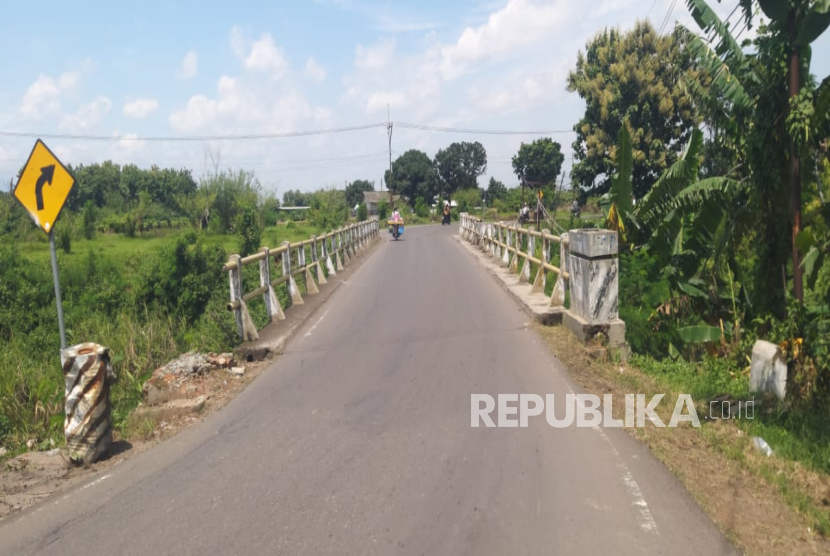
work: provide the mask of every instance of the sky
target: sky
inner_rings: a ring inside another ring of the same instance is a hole
[[[649,18],[656,27],[672,28],[676,21],[696,29],[683,0],[478,0],[381,2],[376,0],[185,1],[97,2],[43,0],[39,2],[7,2],[3,9],[4,30],[0,37],[0,181],[7,185],[25,162],[37,135],[62,134],[44,141],[64,163],[75,165],[106,161],[191,169],[197,179],[216,168],[253,170],[266,192],[337,187],[359,178],[374,181],[377,189],[388,166],[387,110],[391,121],[435,127],[478,130],[545,131],[563,146],[565,170],[571,167],[573,128],[585,109],[577,94],[566,92],[566,76],[586,42],[605,27],[631,28],[638,19]],[[481,141],[488,153],[488,168],[478,183],[484,187],[491,176],[511,185],[517,183],[509,161],[520,145],[541,135],[463,134],[392,126],[392,158],[414,147],[431,155],[455,141]],[[822,77],[830,73],[830,31],[813,46],[813,72]],[[250,140],[221,139],[233,135],[280,135],[374,125],[382,125],[354,131]],[[726,19],[739,0],[710,3]],[[152,140],[152,138],[194,138],[188,141]],[[111,140],[82,140],[78,136],[106,137]],[[8,131],[32,136],[8,136]]]

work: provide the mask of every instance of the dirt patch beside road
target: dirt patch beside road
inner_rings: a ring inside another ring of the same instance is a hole
[[[0,463],[0,521],[16,512],[33,505],[50,496],[70,489],[89,480],[92,475],[103,472],[121,463],[129,457],[150,448],[201,421],[224,406],[235,397],[273,361],[244,364],[244,374],[239,374],[239,366],[216,367],[207,372],[201,372],[177,381],[183,397],[153,406],[140,405],[130,417],[124,429],[125,438],[115,432],[113,445],[107,458],[89,466],[79,467],[70,464],[65,449],[24,453]]]
[[[830,554],[830,540],[812,530],[811,512],[830,510],[826,505],[830,494],[830,478],[811,471],[796,463],[767,457],[752,447],[745,433],[731,420],[704,420],[704,407],[697,407],[702,426],[698,428],[687,426],[659,428],[652,426],[625,429],[645,444],[676,475],[724,533],[746,554]],[[588,392],[602,397],[605,393],[624,400],[625,393],[644,393],[647,400],[660,391],[671,402],[658,405],[657,413],[665,423],[669,422],[677,394],[635,368],[622,366],[597,356],[605,352],[587,349],[574,341],[570,332],[562,327],[535,327],[576,382]],[[616,418],[623,418],[624,406],[616,404],[613,413]]]

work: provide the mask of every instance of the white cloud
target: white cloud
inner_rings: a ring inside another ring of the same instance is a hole
[[[95,127],[101,122],[105,115],[110,112],[112,105],[110,99],[104,96],[99,96],[89,103],[81,106],[77,112],[63,117],[60,124],[60,128],[72,132],[77,132],[86,131]]]
[[[388,104],[390,109],[407,107],[409,103],[407,97],[404,93],[393,91],[379,91],[371,93],[367,101],[366,108],[366,112],[370,114],[381,110],[385,112]]]
[[[185,56],[180,66],[177,70],[177,77],[180,79],[186,79],[194,77],[197,73],[198,67],[198,60],[197,53],[191,49]]]
[[[358,70],[376,71],[384,69],[390,62],[395,52],[396,44],[394,40],[390,39],[378,43],[370,47],[365,47],[362,45],[357,45],[355,52],[356,54],[354,64]]]
[[[248,80],[223,76],[217,81],[217,94],[214,99],[204,95],[196,95],[190,98],[185,107],[172,113],[168,119],[172,128],[181,133],[214,131],[219,134],[240,133],[275,133],[294,130],[300,122],[310,123],[315,114],[309,102],[299,92],[288,86],[277,87],[274,82],[263,83],[256,79]]]
[[[270,34],[266,33],[261,36],[261,38],[253,43],[250,52],[245,60],[244,65],[246,69],[270,73],[273,77],[278,78],[282,77],[286,72],[288,68],[288,64],[284,56],[284,52],[282,48],[275,45],[273,38]]]
[[[319,65],[313,57],[310,57],[307,62],[304,70],[304,74],[308,77],[316,81],[321,82],[326,78],[328,72],[323,66]]]
[[[63,94],[76,89],[80,80],[80,74],[75,71],[62,73],[57,79],[41,74],[35,82],[29,87],[24,95],[20,109],[21,114],[26,118],[39,121],[49,116],[53,116],[60,113],[61,105],[60,101]]]
[[[533,0],[510,0],[506,6],[490,15],[486,24],[474,28],[470,27],[465,29],[455,44],[442,48],[442,70],[445,77],[451,78],[467,71],[470,64],[484,60],[493,60],[505,58],[533,45],[548,36],[559,28],[565,28],[572,13],[571,2],[560,0],[541,2]]]
[[[137,99],[133,101],[125,103],[123,110],[123,115],[133,118],[140,119],[149,115],[158,108],[158,101],[154,99]]]

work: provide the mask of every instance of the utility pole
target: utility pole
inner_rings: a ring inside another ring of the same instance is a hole
[[[387,104],[387,131],[388,135],[389,155],[389,180],[388,187],[390,195],[390,208],[394,204],[392,182],[393,178],[392,171],[392,166],[391,143],[392,139],[393,125],[390,118],[389,108],[389,104]]]

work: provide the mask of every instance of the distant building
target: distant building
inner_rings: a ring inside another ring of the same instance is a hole
[[[378,215],[378,207],[379,203],[384,202],[388,205],[390,204],[390,195],[388,191],[380,192],[382,191],[364,191],[363,193],[365,206],[366,205],[368,214],[373,215]],[[401,195],[393,195],[393,204],[397,203],[401,200]]]

